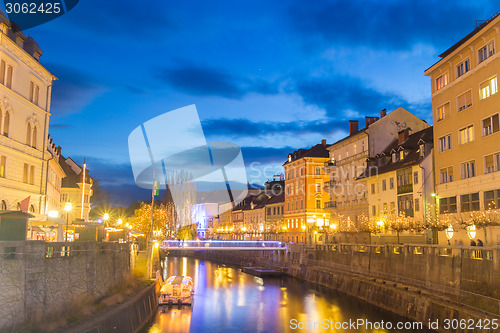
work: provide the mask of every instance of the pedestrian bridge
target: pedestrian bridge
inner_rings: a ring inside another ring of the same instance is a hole
[[[189,240],[165,240],[161,242],[160,248],[168,251],[183,250],[237,250],[241,251],[254,250],[284,251],[286,248],[286,244],[278,241],[236,241],[214,240],[199,241]]]

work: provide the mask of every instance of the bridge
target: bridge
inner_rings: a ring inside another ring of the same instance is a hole
[[[184,250],[233,250],[246,251],[250,250],[267,251],[265,250],[274,251],[286,251],[286,244],[278,241],[242,241],[208,240],[204,241],[186,240],[165,240],[161,242],[160,248],[167,251]]]

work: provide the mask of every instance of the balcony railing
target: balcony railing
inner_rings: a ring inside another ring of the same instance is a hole
[[[412,184],[405,184],[407,185],[402,185],[397,187],[397,193],[400,194],[413,192],[413,188]]]

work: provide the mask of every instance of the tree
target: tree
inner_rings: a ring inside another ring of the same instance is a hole
[[[131,220],[131,224],[133,229],[140,231],[145,234],[148,235],[151,230],[151,204],[147,203],[142,203],[139,209],[136,210],[134,216]],[[154,222],[152,231],[155,236],[160,238],[165,237],[167,228],[168,221],[168,217],[166,208],[164,204],[155,205],[154,214]]]

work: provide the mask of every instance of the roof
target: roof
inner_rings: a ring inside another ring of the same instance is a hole
[[[428,154],[428,151],[424,157],[420,156],[419,150],[421,143],[429,143],[433,144],[433,128],[430,127],[410,135],[404,142],[400,143],[399,144],[397,138],[381,153],[374,158],[368,160],[376,160],[380,161],[383,156],[389,156],[388,160],[377,166],[377,175],[409,167],[420,163]],[[408,153],[404,158],[393,163],[390,157],[393,152],[397,152],[401,150],[407,151]],[[373,175],[363,173],[359,178],[359,179],[371,177]]]
[[[82,183],[82,176],[81,172],[77,174],[72,167],[68,164],[67,160],[71,160],[74,164],[74,161],[61,155],[59,161],[62,168],[66,175],[62,180],[62,187],[69,188],[79,188],[78,183]],[[86,176],[86,183],[91,184],[93,179],[89,176],[88,169],[87,169]],[[75,163],[81,170],[82,167]]]
[[[329,158],[329,152],[327,148],[331,146],[330,144],[326,144],[324,145],[320,143],[308,149],[299,149],[290,154],[288,154],[292,156],[292,160],[290,161],[287,160],[283,165],[287,164],[306,157],[319,158]]]
[[[494,15],[484,22],[478,26],[472,31],[464,37],[457,42],[452,46],[438,56],[441,58],[441,59],[427,69],[426,71],[433,67],[434,65],[438,63],[444,58],[451,54],[454,51],[464,44],[490,23],[497,17],[500,15],[500,11],[499,11],[494,14]]]
[[[266,205],[268,205],[280,203],[284,203],[285,199],[285,194],[283,190],[282,193],[279,194],[271,197],[268,201],[267,199]]]

